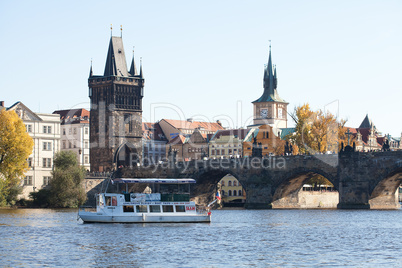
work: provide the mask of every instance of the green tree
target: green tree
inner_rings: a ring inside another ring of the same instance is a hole
[[[22,189],[20,185],[25,172],[28,168],[27,159],[32,152],[34,143],[32,139],[27,132],[23,122],[14,111],[7,111],[4,109],[0,111],[0,206],[4,206],[14,204]]]
[[[77,157],[73,151],[63,151],[58,153],[57,152],[54,162],[55,168],[53,172],[53,177],[50,181],[49,186],[50,193],[49,200],[49,206],[54,207],[67,207],[71,208],[81,206],[86,200],[86,194],[83,186],[83,182],[85,178],[85,169],[79,165]]]

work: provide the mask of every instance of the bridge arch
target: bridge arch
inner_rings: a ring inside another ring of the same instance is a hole
[[[139,162],[139,157],[137,149],[132,143],[128,142],[124,142],[117,148],[114,154],[113,159],[113,164],[117,167],[123,166],[126,167],[132,166],[134,162]]]
[[[318,168],[307,168],[299,167],[290,170],[278,180],[278,184],[274,187],[275,191],[273,194],[272,208],[325,208],[335,208],[339,202],[338,183],[337,176]],[[305,193],[301,192],[304,184],[315,175],[321,175],[333,184],[334,191],[323,194],[319,193]]]
[[[197,182],[192,191],[192,195],[197,198],[198,203],[202,203],[206,204],[214,200],[217,187],[217,185],[222,178],[229,174],[236,178],[242,186],[244,191],[246,191],[244,178],[238,173],[232,170],[219,169],[221,170],[210,170],[203,172],[197,174],[193,177]]]
[[[370,209],[397,209],[401,207],[399,203],[397,190],[402,182],[402,166],[399,165],[395,167],[389,172],[386,172],[385,175],[379,175],[376,180],[374,184],[372,185],[372,189],[370,189],[369,198]]]

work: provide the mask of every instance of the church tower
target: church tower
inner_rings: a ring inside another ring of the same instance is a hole
[[[277,90],[277,78],[276,65],[274,68],[272,64],[271,53],[271,46],[270,44],[268,63],[264,69],[264,74],[263,83],[264,91],[261,97],[253,102],[254,110],[253,120],[254,125],[258,125],[267,124],[271,125],[277,128],[287,128],[287,107],[288,103],[279,97]]]
[[[108,171],[120,166],[129,166],[138,161],[142,151],[141,139],[142,137],[142,104],[144,81],[141,62],[140,71],[138,75],[133,55],[130,71],[127,68],[126,59],[123,44],[122,37],[111,36],[103,75],[93,75],[92,63],[88,80],[89,92],[89,96],[91,104],[90,113],[90,149],[91,171]]]

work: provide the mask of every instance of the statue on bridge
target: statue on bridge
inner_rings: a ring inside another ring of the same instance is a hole
[[[260,143],[257,144],[257,139],[253,133],[253,137],[252,152],[252,156],[250,157],[255,157],[262,158],[262,144]]]
[[[292,144],[287,141],[286,142],[284,148],[284,153],[285,157],[287,155],[292,155],[293,153],[293,148]]]
[[[388,139],[383,143],[382,147],[382,151],[390,151],[389,139],[388,141]]]

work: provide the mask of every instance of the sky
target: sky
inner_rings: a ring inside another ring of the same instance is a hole
[[[111,30],[114,36],[122,35],[128,65],[130,64],[134,46],[137,69],[142,59],[145,82],[143,105],[143,122],[153,122],[163,119],[188,119],[207,121],[219,120],[227,127],[244,127],[252,123],[253,102],[263,94],[263,69],[268,60],[269,43],[271,39],[273,63],[277,66],[279,96],[289,102],[288,111],[292,112],[298,106],[309,103],[312,109],[329,111],[346,120],[349,127],[359,127],[367,113],[380,132],[397,137],[401,137],[402,69],[402,1],[341,1],[104,1],[12,1],[4,0],[0,2],[1,62],[0,97],[7,107],[20,100],[34,112],[49,113],[59,109],[89,108],[88,79],[91,62],[95,75],[103,75]],[[289,115],[289,126],[294,125]]]

